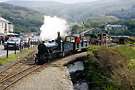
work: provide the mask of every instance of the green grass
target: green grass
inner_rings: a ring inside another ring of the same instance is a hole
[[[29,54],[33,54],[31,53],[35,51],[35,49],[33,48],[29,48],[31,49],[25,49],[21,51],[23,52],[19,52],[15,55],[16,54],[10,54],[8,58],[5,57],[7,56],[0,57],[0,65],[3,65],[8,63],[13,62],[19,59],[24,59],[24,58],[29,56]]]
[[[126,46],[124,45],[125,46],[120,46],[116,48],[119,52],[120,50],[120,53],[127,57],[129,60],[134,59],[135,59],[135,47]]]
[[[110,47],[117,50],[124,56],[127,57],[128,60],[132,60],[135,59],[135,47],[123,45],[116,47]],[[92,45],[94,46],[90,46],[88,49],[89,52],[93,52],[101,48],[104,48],[104,46],[100,46]]]
[[[135,69],[135,47],[123,45],[122,46],[116,47],[115,48],[124,56],[128,59],[128,66],[130,71],[134,71]]]
[[[7,63],[10,62],[17,60],[17,55],[13,54],[10,54],[8,58],[5,57],[7,56],[0,57],[0,64],[2,65]]]
[[[117,47],[116,49],[122,54],[126,57],[127,57],[128,61],[128,66],[130,71],[134,71],[135,69],[135,47],[127,46],[124,45],[124,46]]]

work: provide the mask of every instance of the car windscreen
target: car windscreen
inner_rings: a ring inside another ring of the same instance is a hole
[[[7,41],[18,42],[20,40],[16,38],[11,38]]]

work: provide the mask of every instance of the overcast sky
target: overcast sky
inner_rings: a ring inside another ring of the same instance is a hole
[[[72,3],[85,2],[98,1],[96,0],[24,0],[27,1],[56,1],[66,3]],[[1,2],[6,1],[14,1],[12,0],[0,0]],[[18,0],[13,0],[16,1],[20,1]],[[21,1],[23,0],[19,0]]]

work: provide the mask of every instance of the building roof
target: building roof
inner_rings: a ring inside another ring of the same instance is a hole
[[[90,28],[92,29],[84,30],[86,31],[79,33],[82,35],[86,34],[87,33],[92,33],[93,30],[95,30],[95,28]]]
[[[125,25],[113,25],[109,24],[105,26],[110,27],[121,27]]]
[[[1,17],[0,16],[0,21],[1,21],[5,22],[10,23],[9,21]]]

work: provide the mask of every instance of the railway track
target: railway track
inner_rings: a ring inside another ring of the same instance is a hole
[[[33,72],[38,70],[44,66],[45,65],[40,66],[34,65],[29,65],[25,64],[20,61],[18,62],[17,62],[11,66],[10,66],[4,71],[0,72],[0,90],[5,90],[14,84],[21,79],[25,77]]]
[[[25,69],[30,66],[24,64],[19,61],[20,62],[17,62],[14,64],[5,69],[4,71],[0,72],[0,81],[4,80],[2,79],[5,78],[12,75],[12,74],[16,74],[16,73]]]
[[[21,79],[34,72],[36,72],[40,70],[44,69],[44,67],[47,67],[45,66],[49,64],[39,65],[41,66],[37,65],[29,65],[24,62],[28,60],[29,59],[26,60],[22,60],[15,63],[4,70],[5,71],[0,72],[0,90],[6,90],[10,88],[8,87],[10,87]]]
[[[35,71],[41,68],[41,66],[32,66],[20,72],[9,77],[4,79],[4,80],[0,82],[0,90],[5,90],[10,87],[10,86],[14,84],[21,79],[25,77]]]

